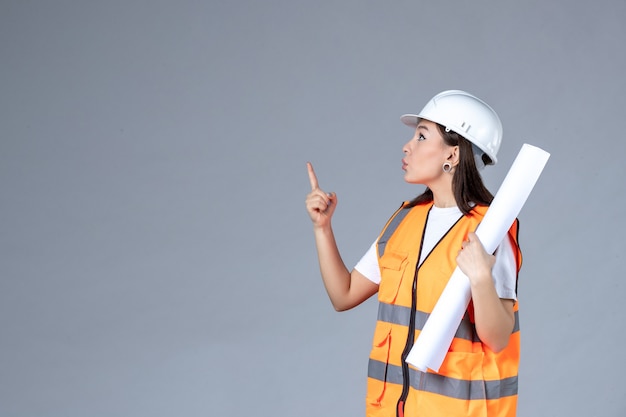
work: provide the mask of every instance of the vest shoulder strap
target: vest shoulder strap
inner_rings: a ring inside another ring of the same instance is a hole
[[[378,239],[377,243],[377,247],[378,257],[380,258],[384,253],[387,242],[402,221],[409,212],[411,208],[407,206],[408,202],[403,202],[400,208],[397,209],[387,222],[384,227]]]

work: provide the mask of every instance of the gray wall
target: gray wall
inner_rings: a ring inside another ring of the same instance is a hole
[[[422,190],[402,182],[401,147],[412,133],[398,121],[401,114],[418,111],[431,96],[444,89],[462,88],[483,98],[497,109],[506,128],[499,164],[484,171],[486,182],[495,193],[523,142],[534,144],[553,154],[520,216],[524,261],[519,288],[523,336],[519,416],[625,416],[623,343],[624,339],[624,187],[626,147],[622,127],[626,105],[626,1],[616,1],[328,2],[278,1],[3,1],[0,7],[0,416],[276,416],[363,415],[368,351],[376,313],[375,299],[343,314],[333,312],[319,278],[310,222],[303,206],[309,188],[305,162],[313,161],[322,187],[340,196],[334,226],[345,262],[354,266],[398,204]]]

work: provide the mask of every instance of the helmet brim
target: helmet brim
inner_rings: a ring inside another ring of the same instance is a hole
[[[412,114],[406,114],[401,116],[400,120],[406,125],[410,127],[416,128],[419,122],[420,117],[418,115]]]

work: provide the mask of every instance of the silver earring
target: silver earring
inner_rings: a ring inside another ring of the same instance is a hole
[[[451,172],[452,168],[452,164],[449,162],[445,162],[442,167],[443,171],[447,173]]]

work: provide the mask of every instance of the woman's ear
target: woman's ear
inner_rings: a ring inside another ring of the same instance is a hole
[[[451,146],[451,151],[447,159],[447,161],[451,163],[453,167],[457,165],[458,165],[460,157],[459,156],[459,146],[453,146],[452,148]]]

